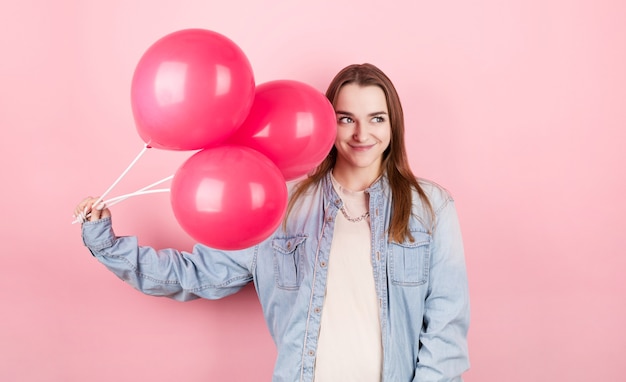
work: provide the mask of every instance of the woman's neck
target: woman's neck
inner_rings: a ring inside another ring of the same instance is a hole
[[[348,169],[336,166],[331,170],[334,178],[343,188],[353,191],[362,191],[370,187],[380,176],[380,171],[374,172],[370,169],[356,169],[352,168]]]

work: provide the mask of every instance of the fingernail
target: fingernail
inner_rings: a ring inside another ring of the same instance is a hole
[[[95,208],[96,210],[100,210],[104,209],[105,206],[103,202],[100,202]]]

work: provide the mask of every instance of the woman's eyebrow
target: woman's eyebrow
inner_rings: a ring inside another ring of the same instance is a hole
[[[354,116],[354,114],[346,111],[336,110],[336,114],[340,114],[348,116]],[[377,112],[369,113],[368,116],[386,115],[387,115],[387,112],[383,111],[379,111]]]
[[[336,114],[340,114],[350,116],[352,116],[355,115],[349,112],[338,110],[336,110]]]
[[[372,116],[383,115],[387,115],[387,112],[383,111],[378,111],[380,112],[376,112],[368,114],[368,116]]]

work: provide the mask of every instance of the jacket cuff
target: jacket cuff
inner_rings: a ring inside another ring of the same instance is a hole
[[[93,253],[112,246],[115,242],[116,238],[112,228],[111,217],[107,217],[91,222],[89,221],[82,224],[82,234],[83,242],[90,250]]]

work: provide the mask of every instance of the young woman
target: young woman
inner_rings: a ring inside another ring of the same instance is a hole
[[[285,222],[270,238],[252,248],[236,251],[215,250],[199,244],[189,253],[139,246],[135,237],[117,237],[112,230],[110,212],[104,205],[94,206],[95,198],[87,198],[76,207],[75,216],[88,209],[93,212],[82,228],[84,242],[94,256],[117,275],[144,293],[184,300],[199,298],[217,299],[235,293],[250,282],[254,283],[278,353],[273,381],[461,381],[461,374],[468,369],[467,333],[469,322],[469,295],[461,234],[453,200],[445,190],[433,183],[416,178],[410,170],[405,150],[403,112],[396,90],[386,75],[372,64],[350,65],[340,71],[330,84],[326,94],[337,114],[337,135],[335,145],[325,160],[304,180],[297,184],[291,194]]]

